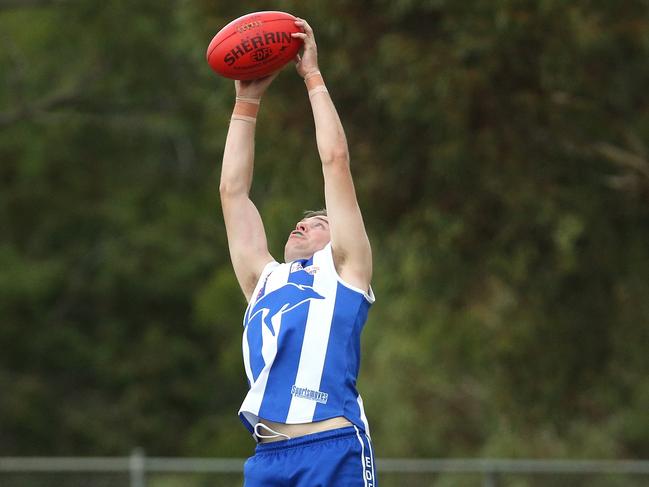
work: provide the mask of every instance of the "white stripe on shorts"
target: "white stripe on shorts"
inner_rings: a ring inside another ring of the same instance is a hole
[[[360,435],[358,428],[354,425],[354,427],[358,439],[361,444],[361,453],[362,473],[364,482],[364,486],[367,487],[367,479],[365,475],[365,465],[364,444]]]
[[[372,477],[374,484],[372,485],[376,484],[376,480],[374,468],[374,457],[371,442],[371,440],[368,434],[365,434],[366,437],[368,441],[368,447],[370,451],[371,462],[372,468]]]

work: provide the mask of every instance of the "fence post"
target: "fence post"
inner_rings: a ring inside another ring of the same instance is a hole
[[[498,487],[499,481],[498,483],[499,478],[498,474],[496,471],[490,470],[492,471],[486,471],[484,472],[483,483],[483,487]]]
[[[146,487],[145,468],[145,456],[143,448],[136,448],[132,451],[129,462],[130,483],[130,487]]]

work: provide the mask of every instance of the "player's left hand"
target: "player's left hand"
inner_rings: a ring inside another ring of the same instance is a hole
[[[290,34],[295,38],[302,39],[304,44],[303,52],[301,56],[298,54],[295,59],[296,63],[296,69],[299,75],[304,78],[306,75],[319,70],[317,56],[317,47],[313,31],[307,22],[303,19],[298,18],[295,22],[297,26],[301,28],[303,32],[294,33]]]

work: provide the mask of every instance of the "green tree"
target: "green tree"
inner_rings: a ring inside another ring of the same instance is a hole
[[[379,456],[567,456],[646,457],[649,453],[647,420],[649,360],[645,348],[649,332],[649,180],[648,15],[646,2],[478,1],[347,0],[302,2],[282,0],[273,7],[307,18],[316,30],[322,69],[347,129],[357,190],[374,248],[376,301],[365,332],[360,383]],[[217,29],[241,14],[269,8],[265,2],[138,1],[111,0],[100,5],[80,0],[18,2],[0,1],[0,269],[0,454],[123,454],[139,444],[150,454],[244,456],[253,445],[235,415],[246,388],[240,354],[241,319],[245,304],[231,270],[217,195],[219,164],[233,98],[232,81],[216,77],[205,63],[204,50]],[[265,220],[272,252],[279,257],[287,233],[303,209],[322,207],[322,185],[309,106],[302,82],[287,67],[263,99],[257,131],[257,163],[253,196]]]

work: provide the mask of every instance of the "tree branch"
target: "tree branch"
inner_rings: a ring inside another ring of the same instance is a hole
[[[616,164],[627,169],[630,169],[638,173],[649,180],[649,161],[641,156],[624,149],[620,148],[608,143],[599,143],[594,146],[595,152]]]

